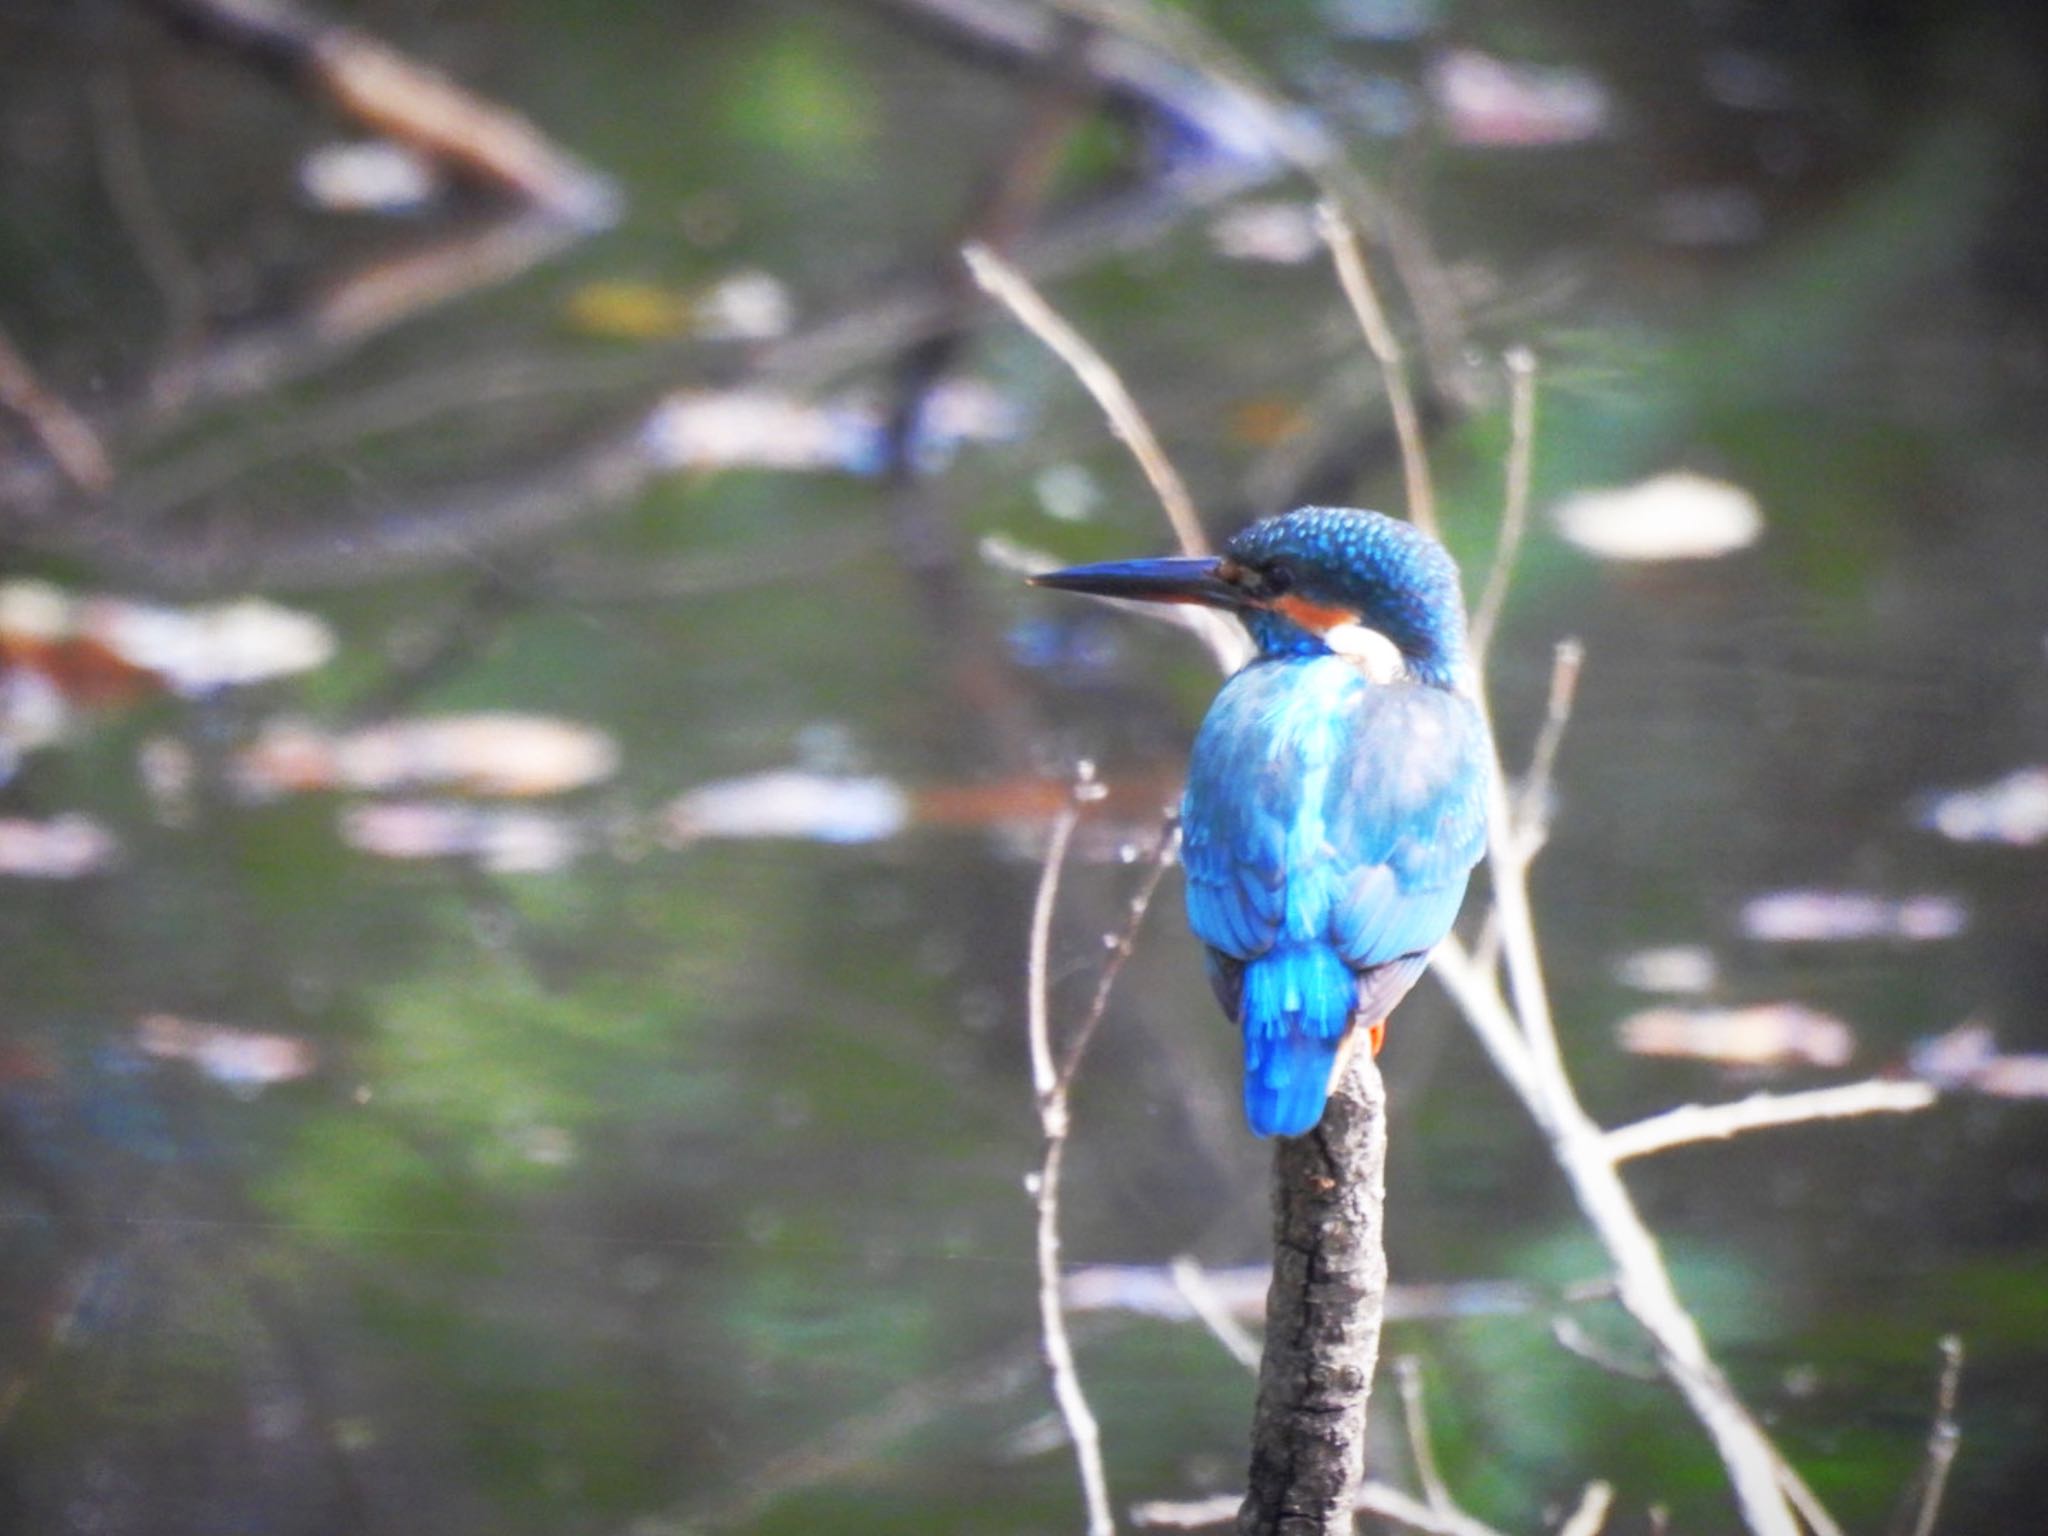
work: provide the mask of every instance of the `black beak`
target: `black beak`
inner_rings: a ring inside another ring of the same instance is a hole
[[[1246,606],[1249,600],[1242,588],[1223,577],[1224,562],[1218,557],[1163,557],[1099,563],[1042,573],[1029,578],[1033,585],[1113,598],[1155,602],[1191,603],[1235,609]]]

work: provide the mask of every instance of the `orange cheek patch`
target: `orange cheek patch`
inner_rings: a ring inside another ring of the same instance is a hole
[[[1359,623],[1359,615],[1341,607],[1315,604],[1293,595],[1283,595],[1273,603],[1274,610],[1310,633],[1321,634],[1340,625]]]

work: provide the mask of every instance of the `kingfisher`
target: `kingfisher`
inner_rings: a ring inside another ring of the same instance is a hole
[[[1312,506],[1250,524],[1216,557],[1161,557],[1078,566],[1033,577],[1039,586],[1123,599],[1208,605],[1236,615],[1249,632],[1256,654],[1220,690],[1197,735],[1180,810],[1189,925],[1205,947],[1210,984],[1223,1010],[1243,1031],[1245,1114],[1257,1135],[1301,1136],[1321,1121],[1330,1090],[1360,1037],[1378,1054],[1389,1012],[1419,980],[1431,951],[1448,933],[1487,841],[1487,786],[1494,759],[1485,720],[1476,703],[1457,568],[1442,545],[1410,524],[1373,511]]]

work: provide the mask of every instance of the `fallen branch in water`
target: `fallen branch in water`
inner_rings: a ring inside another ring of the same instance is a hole
[[[508,191],[535,207],[587,229],[608,227],[617,217],[621,199],[612,181],[564,151],[520,115],[487,100],[358,29],[309,14],[283,0],[141,0],[176,29],[226,49],[304,85],[363,128],[403,142],[479,180]]]

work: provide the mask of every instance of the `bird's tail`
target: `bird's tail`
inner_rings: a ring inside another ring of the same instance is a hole
[[[1276,947],[1246,964],[1242,980],[1240,1018],[1245,1046],[1245,1110],[1252,1129],[1261,1136],[1300,1135],[1314,1127],[1322,1117],[1340,1045],[1357,1004],[1358,980],[1336,952],[1323,944]]]

